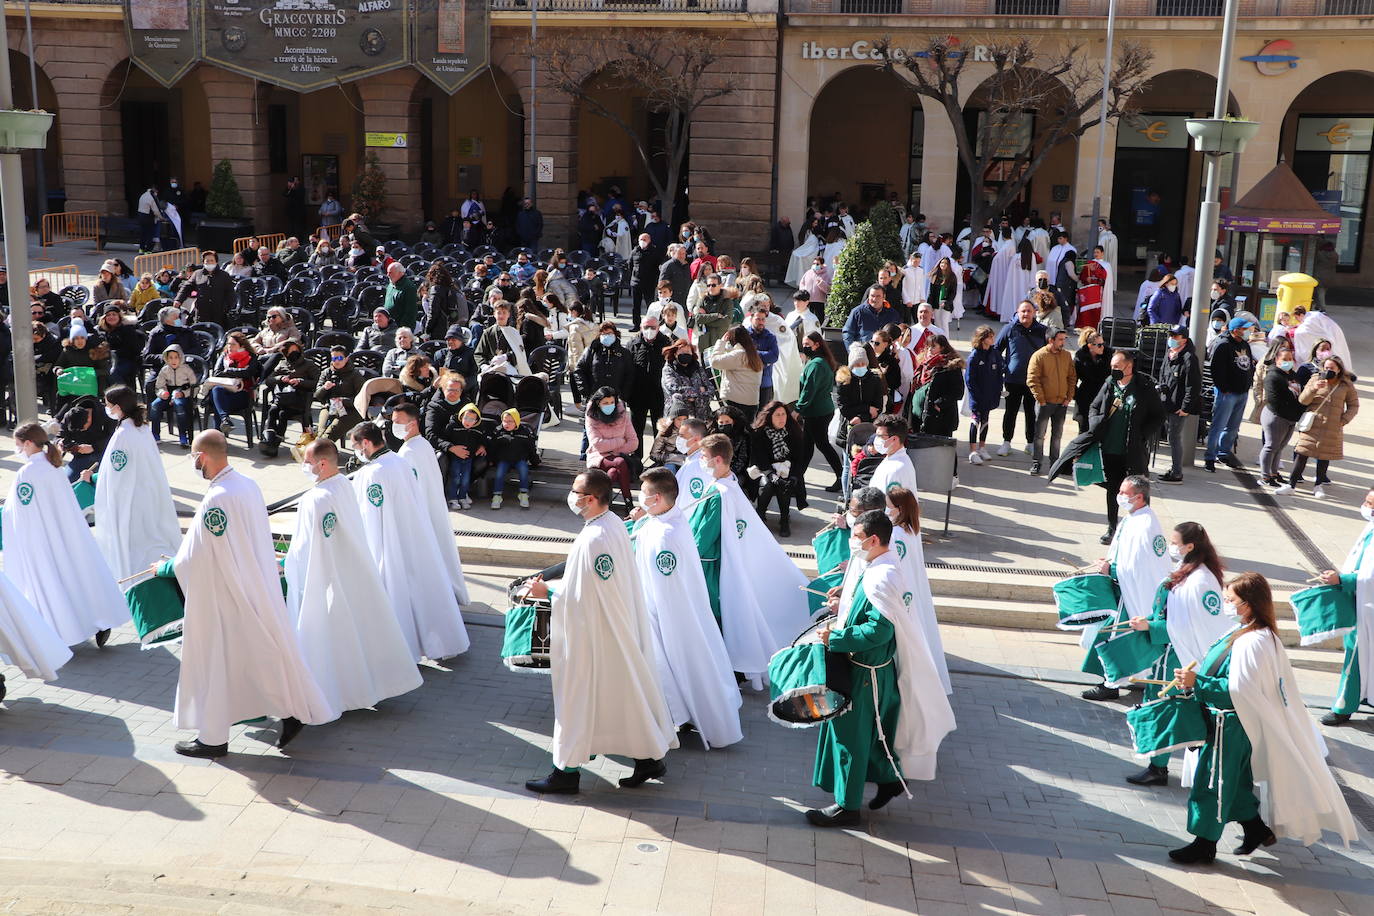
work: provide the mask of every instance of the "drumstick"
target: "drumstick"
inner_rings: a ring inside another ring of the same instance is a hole
[[[1168,681],[1157,679],[1152,679],[1136,677],[1132,677],[1129,679],[1131,683],[1136,683],[1173,686],[1175,681]]]
[[[803,700],[807,707],[809,712],[814,719],[820,719],[820,711],[813,695],[809,693],[802,695]]]
[[[805,586],[798,586],[798,588],[804,591],[825,598],[829,598],[828,593],[819,591]]]
[[[148,569],[141,570],[130,575],[117,580],[117,584],[121,584],[144,575],[153,575],[156,571],[150,568]]]

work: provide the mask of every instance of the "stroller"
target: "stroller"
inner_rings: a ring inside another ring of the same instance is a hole
[[[542,457],[542,450],[537,444],[545,417],[548,404],[548,384],[540,375],[531,375],[519,378],[514,387],[514,405],[521,417],[521,423],[529,428],[535,437],[536,445],[536,457],[531,463],[531,467],[537,467]]]

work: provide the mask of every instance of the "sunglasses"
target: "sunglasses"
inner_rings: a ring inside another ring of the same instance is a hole
[[[337,362],[341,363],[347,360],[345,356],[332,356],[330,362]]]

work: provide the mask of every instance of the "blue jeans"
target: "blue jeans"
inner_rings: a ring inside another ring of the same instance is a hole
[[[170,403],[175,417],[177,431],[182,435],[189,435],[192,428],[191,405],[191,399],[183,397],[172,397]],[[154,437],[160,437],[160,429],[163,416],[169,405],[168,399],[154,398],[149,406],[149,419]]]
[[[210,398],[212,409],[218,421],[222,422],[233,414],[241,412],[252,405],[252,393],[248,391],[234,391],[224,387],[215,387],[210,390]]]
[[[529,486],[529,464],[527,460],[522,459],[514,462],[501,461],[496,464],[495,475],[493,486],[493,495],[499,494],[504,490],[505,480],[513,465],[519,476],[519,492],[528,492]]]
[[[450,454],[448,460],[448,468],[445,483],[445,499],[450,500],[468,498],[474,460],[470,457],[465,459]]]
[[[1214,388],[1214,400],[1205,456],[1206,460],[1215,461],[1225,456],[1233,454],[1248,397],[1248,392],[1226,393]]]
[[[74,453],[65,468],[66,475],[70,482],[75,483],[84,471],[98,462],[101,457],[100,452],[94,451],[88,454]]]

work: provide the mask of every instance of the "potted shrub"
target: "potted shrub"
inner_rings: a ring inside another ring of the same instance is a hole
[[[197,243],[203,250],[214,250],[226,259],[232,252],[233,239],[254,235],[254,221],[245,217],[245,205],[228,159],[223,159],[216,165],[211,183],[207,193],[206,216],[201,222],[197,230]]]
[[[383,222],[383,216],[386,210],[386,175],[375,152],[369,151],[366,155],[363,168],[355,180],[352,189],[352,211],[361,215],[366,226],[380,242],[395,238],[397,227]]]
[[[1210,153],[1239,153],[1244,151],[1247,141],[1255,136],[1260,126],[1258,122],[1227,117],[1219,119],[1215,118],[1187,119],[1186,124],[1188,132],[1194,139],[1196,149],[1201,152]]]

